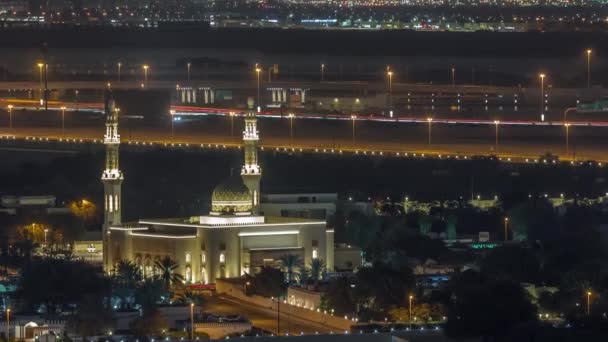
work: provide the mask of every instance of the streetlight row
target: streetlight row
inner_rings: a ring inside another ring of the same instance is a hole
[[[431,152],[402,152],[349,148],[328,148],[310,147],[276,146],[269,145],[260,147],[260,151],[266,151],[282,153],[312,153],[325,154],[344,155],[348,154],[353,155],[409,158],[422,159],[459,160],[467,161],[482,155],[468,154],[450,154]],[[131,146],[154,147],[181,148],[193,148],[197,147],[205,149],[223,150],[234,149],[238,150],[243,148],[240,144],[212,143],[194,143],[178,142],[156,141],[146,141],[130,140],[122,143]],[[584,165],[602,167],[606,166],[604,162],[577,161],[556,161],[555,159],[529,158],[518,156],[487,156],[490,160],[494,160],[499,162],[528,164],[557,165],[569,164],[573,166],[580,166]],[[98,144],[103,144],[103,139],[79,138],[67,138],[51,136],[31,136],[19,137],[5,134],[0,136],[0,140],[11,141],[16,141],[21,140],[31,142],[89,143]]]

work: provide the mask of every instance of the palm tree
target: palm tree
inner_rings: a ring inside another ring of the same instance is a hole
[[[114,273],[117,281],[123,286],[131,288],[135,287],[136,284],[142,280],[142,276],[140,267],[132,261],[126,260],[120,260],[116,265],[114,269]]]
[[[316,258],[318,259],[313,259],[310,265],[310,267],[307,271],[309,278],[314,281],[315,285],[316,286],[321,279],[323,279],[326,270],[326,266],[325,262],[321,259]]]
[[[294,282],[299,277],[300,273],[300,269],[302,266],[302,262],[301,258],[297,255],[291,254],[285,254],[280,257],[281,266],[285,273],[287,273],[287,282],[290,284]]]
[[[179,282],[183,282],[183,276],[177,272],[179,265],[172,259],[168,256],[166,256],[161,259],[155,261],[155,266],[158,270],[160,279],[164,281],[166,288],[168,289],[172,283]]]

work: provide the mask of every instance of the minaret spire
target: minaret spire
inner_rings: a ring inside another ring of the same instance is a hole
[[[115,103],[110,90],[106,94],[106,105],[105,109],[106,121],[106,132],[104,136],[104,142],[106,149],[105,168],[102,174],[101,179],[104,186],[104,220],[102,232],[103,234],[103,250],[104,268],[107,272],[111,270],[115,261],[112,255],[110,236],[110,226],[120,224],[121,222],[121,186],[123,179],[123,175],[119,168],[119,154],[120,136],[118,132],[118,119],[119,109],[115,107]]]
[[[241,171],[241,176],[244,183],[250,191],[252,199],[252,211],[254,215],[259,214],[260,190],[260,181],[262,174],[262,170],[258,163],[258,153],[257,149],[259,138],[259,133],[257,127],[257,119],[256,114],[253,108],[254,103],[253,98],[248,98],[248,106],[249,110],[245,118],[245,128],[243,132],[244,154],[244,164]]]

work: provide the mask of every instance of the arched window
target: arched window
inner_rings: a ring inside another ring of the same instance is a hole
[[[185,280],[187,283],[192,281],[192,271],[190,266],[188,266],[186,267]]]

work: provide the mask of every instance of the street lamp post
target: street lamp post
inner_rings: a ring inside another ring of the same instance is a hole
[[[7,341],[10,341],[10,314],[11,310],[12,309],[8,308],[6,310],[6,314],[7,334],[6,332],[7,337]]]
[[[260,75],[261,69],[256,62],[255,72],[256,70],[257,82],[257,105],[259,109],[261,107],[260,100]]]
[[[508,239],[508,229],[509,219],[510,218],[506,217],[504,219],[504,241],[506,242]]]
[[[118,82],[122,81],[121,80],[121,71],[122,63],[120,62],[117,63],[118,71]]]
[[[569,131],[570,123],[565,122],[567,123],[564,124],[566,131],[566,139],[565,137],[566,145],[566,158],[570,157],[569,156]]]
[[[194,340],[194,303],[191,303],[190,306],[190,310],[191,328],[191,335],[190,333],[191,340]]]
[[[40,99],[44,98],[43,97],[42,90],[43,92],[43,70],[44,64],[42,63],[37,63],[37,65],[39,69],[39,87]]]
[[[148,72],[149,66],[146,64],[143,65],[144,75],[144,87],[147,88],[148,86]]]
[[[498,127],[500,123],[500,121],[498,120],[494,120],[495,128],[495,152],[498,153]]]
[[[428,145],[431,145],[432,143],[432,126],[433,118],[429,117],[428,119],[427,117],[428,127]]]
[[[352,125],[352,146],[355,147],[355,125],[356,115],[351,115]]]
[[[393,72],[390,70],[387,71],[388,79],[388,86],[389,104],[389,110],[392,109],[392,80]]]
[[[66,108],[67,107],[63,106],[60,108],[62,112],[62,135],[65,135],[65,112]]]
[[[75,99],[76,107],[76,111],[78,111],[78,100],[79,90],[75,90]]]
[[[46,228],[44,230],[44,237],[45,247],[47,244],[47,235],[49,230],[50,229]]]
[[[452,67],[451,69],[452,83],[452,87],[455,87],[455,67]]]
[[[10,104],[6,107],[8,107],[9,119],[9,129],[12,129],[12,111],[13,105]]]
[[[187,64],[187,81],[190,82],[190,74],[191,64],[189,61]]]
[[[323,62],[321,65],[321,82],[325,81],[324,80],[324,73],[325,65]]]
[[[590,316],[590,300],[592,293],[591,291],[587,291],[587,315]]]
[[[247,295],[247,289],[250,284],[251,284],[250,281],[246,281],[244,285],[244,295]]]
[[[171,140],[174,140],[174,120],[175,110],[170,110],[171,126]]]
[[[587,49],[586,51],[587,59],[587,88],[590,88],[590,66],[592,50],[591,49]]]
[[[544,121],[544,80],[546,76],[543,72],[539,76],[541,80],[541,117],[541,121]]]
[[[409,297],[409,315],[408,319],[410,327],[411,330],[412,320],[412,303],[413,297],[411,294]]]
[[[289,114],[290,124],[290,144],[293,148],[293,120],[295,115],[292,113]]]
[[[234,135],[234,119],[235,113],[233,112],[231,112],[229,113],[230,117],[230,136],[233,137]]]

